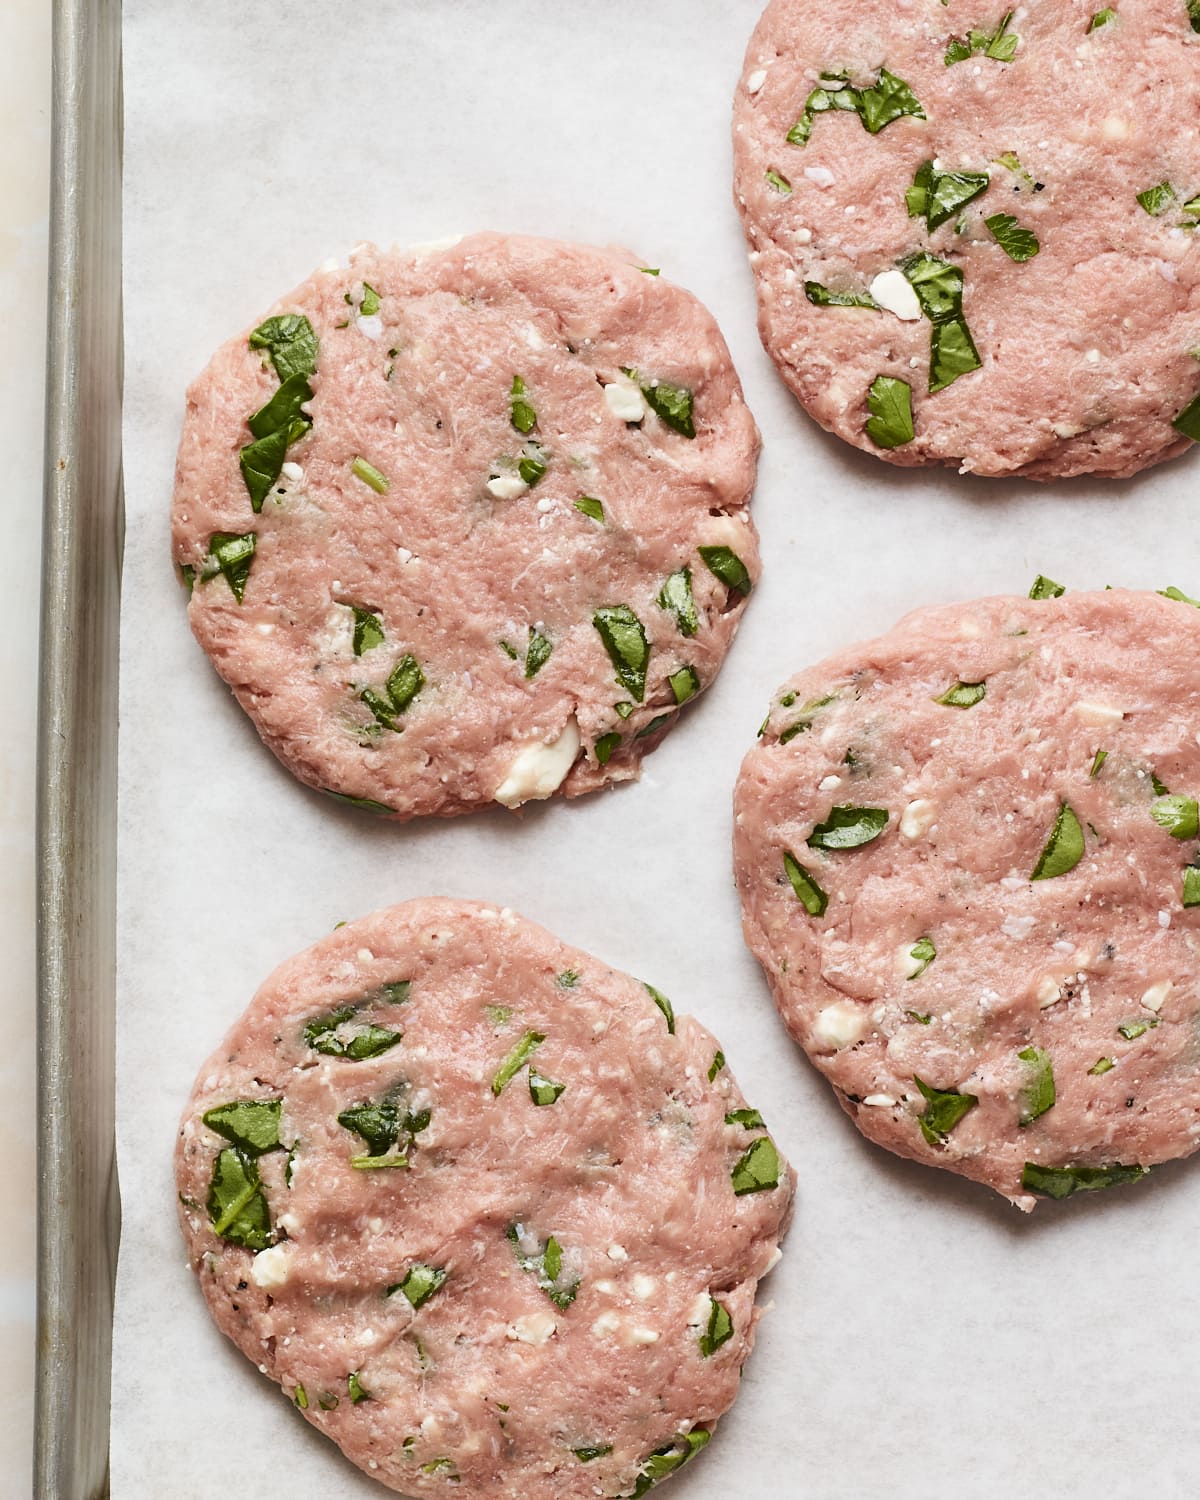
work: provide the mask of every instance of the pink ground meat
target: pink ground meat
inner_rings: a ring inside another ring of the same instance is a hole
[[[272,317],[226,344],[190,390],[178,460],[173,515],[174,557],[193,586],[188,613],[196,636],[278,757],[304,782],[400,819],[585,792],[638,774],[641,760],[720,668],[759,570],[757,539],[748,512],[759,439],[720,332],[699,301],[621,252],[500,235],[479,235],[420,254],[360,247],[347,268],[323,269],[276,305]]]
[[[217,1325],[355,1464],[403,1493],[543,1500],[639,1494],[697,1454],[732,1401],[754,1340],[756,1283],[777,1261],[795,1178],[739,1089],[714,1038],[657,992],[504,910],[452,900],[413,901],[344,926],[273,973],[201,1072],[182,1119],[176,1157],[181,1223],[191,1261]]]
[[[1200,918],[1200,851],[1196,798],[1200,791],[1200,609],[1156,595],[1115,590],[1035,600],[1003,597],[918,611],[881,639],[853,647],[792,679],[774,701],[762,738],[744,762],[736,792],[735,860],[747,941],[763,966],[784,1020],[864,1135],[895,1152],[972,1177],[1029,1210],[1037,1200],[1137,1179],[1150,1166],[1192,1153],[1200,1141],[1200,1007],[1195,978]]]
[[[897,465],[948,464],[981,475],[1021,474],[1038,480],[1088,473],[1123,477],[1179,453],[1199,434],[1200,261],[1193,238],[1200,214],[1200,12],[1192,22],[1186,0],[1128,0],[1103,10],[1097,0],[1026,6],[910,0],[867,6],[857,0],[772,0],[750,41],[734,109],[736,189],[758,287],[760,332],[784,379],[816,421],[843,439]]]

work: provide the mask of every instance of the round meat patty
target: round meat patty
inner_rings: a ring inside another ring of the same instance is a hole
[[[1181,452],[1200,435],[1200,260],[1193,243],[1200,212],[1200,12],[1183,0],[1124,0],[1116,9],[1085,0],[1020,7],[948,7],[937,0],[874,7],[855,0],[772,0],[751,39],[735,104],[736,189],[757,282],[762,340],[790,387],[817,422],[854,445],[899,465],[948,464],[967,472],[1046,479],[1088,473],[1122,477]]]
[[[719,329],[697,299],[619,252],[488,233],[415,253],[359,247],[346,269],[324,268],[284,299],[261,325],[224,346],[190,391],[178,460],[173,515],[174,555],[192,588],[189,615],[194,632],[274,753],[304,782],[400,819],[583,792],[633,776],[682,706],[712,681],[729,647],[760,564],[748,511],[759,438]]]
[[[521,1500],[641,1494],[697,1453],[733,1400],[754,1339],[756,1282],[776,1263],[795,1178],[738,1088],[712,1035],[655,991],[502,909],[450,900],[420,900],[350,923],[279,968],[201,1071],[181,1124],[176,1160],[181,1222],[193,1266],[217,1324],[355,1464],[407,1494],[506,1496]]]
[[[1057,1198],[1138,1178],[1152,1165],[1191,1153],[1200,1141],[1200,1005],[1195,980],[1200,914],[1197,796],[1200,791],[1200,612],[1189,602],[1118,590],[1044,599],[997,598],[918,611],[879,640],[854,647],[795,677],[774,703],[762,739],[744,761],[735,796],[735,860],[747,941],[764,968],[785,1022],[864,1134],[892,1151],[975,1178],[1030,1210],[1038,1194]]]

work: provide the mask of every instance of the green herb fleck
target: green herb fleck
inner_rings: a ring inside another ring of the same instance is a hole
[[[385,636],[380,616],[371,610],[351,605],[354,617],[353,638],[353,653],[357,657],[383,643]]]
[[[1089,34],[1110,24],[1117,19],[1117,11],[1112,8],[1104,8],[1093,15],[1087,28],[1087,33]]]
[[[937,956],[936,949],[932,939],[927,936],[922,936],[910,950],[909,955],[911,960],[919,966],[906,976],[910,980],[916,979],[922,975]]]
[[[765,182],[776,192],[786,197],[792,193],[792,186],[789,180],[774,168],[768,168],[764,174]]]
[[[530,627],[528,644],[525,660],[524,673],[526,680],[534,678],[552,654],[553,646],[549,639]]]
[[[669,428],[689,439],[694,439],[695,435],[693,416],[693,394],[690,389],[662,380],[655,380],[641,385],[641,391],[648,405]]]
[[[668,1032],[673,1035],[675,1031],[675,1017],[672,1004],[668,998],[655,987],[643,981],[643,986],[663,1015],[666,1019]]]
[[[1103,749],[1098,749],[1095,754],[1089,773],[1089,777],[1093,779],[1098,776],[1108,756],[1108,752]]]
[[[593,624],[600,636],[616,671],[618,681],[638,703],[644,699],[647,666],[650,654],[650,648],[642,622],[626,604],[600,608],[593,614]]]
[[[610,732],[598,738],[593,746],[598,764],[606,765],[614,752],[622,742],[622,736],[614,732]]]
[[[1146,1175],[1147,1169],[1139,1165],[1114,1164],[1097,1167],[1078,1166],[1050,1167],[1026,1161],[1022,1172],[1021,1185],[1028,1190],[1059,1201],[1081,1191],[1094,1191],[1136,1181]]]
[[[1006,64],[1014,60],[1021,39],[1017,34],[1008,30],[1014,14],[1010,11],[1004,16],[995,30],[991,33],[977,29],[970,30],[966,38],[952,38],[944,58],[945,66],[951,66],[978,54]]]
[[[960,681],[952,685],[932,700],[939,704],[964,709],[973,707],[983,700],[986,695],[986,682],[965,683]]]
[[[378,814],[391,815],[395,810],[386,805],[368,798],[354,796],[323,788],[324,793],[335,801]]]
[[[1083,856],[1085,845],[1081,826],[1076,815],[1067,803],[1063,801],[1050,835],[1030,876],[1031,880],[1056,878],[1073,870]]]
[[[1193,441],[1200,441],[1200,396],[1196,397],[1173,421],[1173,427],[1182,433]]]
[[[534,1031],[527,1031],[502,1062],[491,1083],[491,1089],[494,1096],[499,1096],[507,1085],[525,1065],[536,1050],[545,1041],[545,1035]]]
[[[372,1399],[370,1393],[361,1384],[359,1371],[353,1371],[347,1376],[348,1391],[351,1402],[356,1405],[368,1400]]]
[[[605,524],[605,514],[602,502],[598,499],[582,494],[574,503],[576,509],[589,518],[601,524]]]
[[[529,1095],[536,1106],[547,1106],[555,1104],[568,1085],[554,1081],[537,1072],[531,1065],[528,1074]]]
[[[1153,217],[1159,217],[1166,213],[1177,196],[1173,185],[1168,181],[1164,181],[1137,194],[1137,201],[1146,213]]]
[[[580,1462],[585,1463],[590,1462],[599,1457],[605,1456],[612,1452],[612,1444],[592,1444],[578,1447],[572,1449],[573,1453]]]
[[[726,1061],[725,1055],[722,1050],[718,1049],[715,1054],[708,1070],[708,1078],[710,1082],[714,1082],[720,1071],[725,1067]]]
[[[1159,1020],[1155,1018],[1142,1021],[1121,1023],[1117,1028],[1118,1034],[1126,1040],[1135,1040],[1146,1034],[1149,1030],[1158,1026]]]
[[[514,376],[510,394],[511,423],[514,428],[523,435],[528,435],[538,423],[535,410],[531,403],[524,399],[527,393],[525,384],[521,376]]]
[[[418,1262],[410,1266],[401,1282],[389,1286],[386,1290],[386,1295],[391,1296],[398,1292],[402,1293],[414,1309],[419,1309],[435,1294],[441,1289],[447,1278],[447,1270],[424,1263]]]
[[[406,710],[425,684],[426,680],[418,662],[411,654],[405,654],[393,669],[388,679],[384,694],[373,688],[365,688],[359,694],[360,699],[368,706],[376,719],[388,729],[396,730],[395,718]]]
[[[730,1171],[734,1195],[739,1196],[777,1188],[782,1165],[775,1146],[769,1135],[755,1139]]]
[[[1193,599],[1174,586],[1170,586],[1159,592],[1161,596],[1176,602],[1182,602],[1200,608],[1200,600]]]
[[[634,1490],[630,1492],[629,1500],[639,1500],[658,1482],[684,1465],[709,1442],[712,1433],[705,1427],[695,1427],[685,1434],[680,1434],[669,1443],[653,1451],[641,1464]]]
[[[747,1129],[765,1129],[765,1123],[759,1110],[751,1108],[743,1108],[725,1113],[724,1122],[729,1125],[735,1125]]]
[[[294,1389],[293,1399],[296,1406],[302,1410],[307,1410],[309,1405],[307,1394],[304,1385],[298,1383]]]
[[[352,474],[380,495],[386,494],[390,487],[390,480],[378,469],[368,461],[360,456],[356,456],[351,465]]]
[[[1200,867],[1194,864],[1190,864],[1183,870],[1181,903],[1184,908],[1190,908],[1200,905]]]
[[[913,440],[915,433],[913,418],[911,386],[904,380],[879,374],[873,381],[867,396],[869,415],[864,427],[865,433],[876,446],[888,450],[901,446]]]
[[[1066,591],[1064,586],[1055,582],[1044,575],[1039,574],[1035,579],[1028,596],[1031,600],[1044,600],[1062,596]]]
[[[524,1225],[512,1222],[506,1232],[521,1270],[536,1277],[538,1286],[558,1308],[567,1309],[575,1299],[580,1284],[579,1277],[564,1277],[562,1270],[563,1255],[561,1245],[552,1233],[542,1248],[532,1255],[522,1249],[521,1242],[526,1233]]]
[[[827,910],[828,896],[809,872],[799,864],[790,852],[785,851],[783,857],[784,868],[795,894],[810,916],[819,917]]]
[[[1089,1076],[1101,1076],[1114,1068],[1116,1060],[1108,1056],[1101,1056],[1088,1071]]]

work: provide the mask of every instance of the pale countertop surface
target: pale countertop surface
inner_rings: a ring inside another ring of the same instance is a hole
[[[0,1500],[16,1500],[29,1494],[33,1389],[35,1214],[34,832],[43,386],[48,188],[51,23],[49,0],[5,0],[0,7],[0,277],[0,325],[5,331],[4,359],[0,362],[0,449],[5,455],[4,483],[0,485],[0,641],[0,701],[7,703],[5,744],[0,757],[0,1003],[7,1043],[0,1051],[0,1173],[8,1209],[0,1218],[0,1445]]]

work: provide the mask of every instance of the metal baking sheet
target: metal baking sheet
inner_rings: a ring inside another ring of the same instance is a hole
[[[38,786],[39,1058],[38,1339],[34,1483],[37,1500],[94,1500],[108,1493],[108,1440],[112,1303],[118,1233],[114,1122],[114,1017],[118,612],[122,538],[121,433],[121,14],[119,0],[55,0],[52,186]]]
[[[730,192],[729,105],[759,0],[609,0],[593,5],[527,0],[516,10],[487,0],[291,1],[285,10],[230,0],[126,0],[127,549],[122,662],[118,1123],[125,1221],[117,1304],[112,1460],[115,1500],[210,1500],[238,1478],[285,1485],[290,1500],[379,1496],[213,1328],[183,1260],[169,1159],[179,1110],[198,1067],[273,964],[353,915],[411,895],[442,892],[497,900],[658,985],[720,1035],[733,1067],[802,1175],[795,1227],[762,1296],[772,1302],[738,1402],[705,1454],[672,1485],[678,1500],[750,1495],[920,1499],[937,1483],[992,1500],[1035,1492],[1070,1500],[1194,1494],[1200,1431],[1190,1338],[1200,1313],[1189,1249],[1200,1234],[1196,1165],[1171,1168],[1109,1200],[1041,1207],[1031,1221],[974,1185],[891,1158],[863,1142],[783,1030],[741,938],[729,864],[730,788],[773,688],[794,669],[922,604],[1026,588],[1040,570],[1073,588],[1119,583],[1200,591],[1194,532],[1194,457],[1124,484],[990,482],[893,469],[824,437],[795,406],[757,344],[753,290]],[[191,639],[169,560],[168,506],[184,388],[218,344],[329,255],[344,255],[356,239],[422,241],[483,226],[622,244],[706,300],[724,328],[766,441],[756,503],[765,572],[724,672],[648,762],[643,782],[564,806],[394,828],[337,808],[299,787],[275,763]]]

